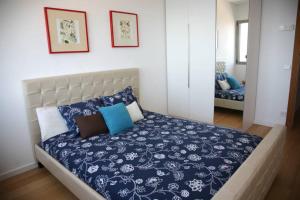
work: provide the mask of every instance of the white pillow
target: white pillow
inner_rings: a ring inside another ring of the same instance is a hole
[[[229,90],[231,88],[230,85],[226,79],[224,80],[218,80],[218,82],[220,86],[222,89],[223,90]]]
[[[42,107],[40,108],[36,108],[36,111],[40,128],[41,132],[41,138],[42,142],[43,142],[52,137],[57,135],[68,131],[68,129],[64,119],[62,117],[60,113],[57,108],[58,107]]]
[[[144,119],[144,117],[136,101],[132,102],[130,105],[126,106],[126,107],[133,122],[140,121],[138,120]]]

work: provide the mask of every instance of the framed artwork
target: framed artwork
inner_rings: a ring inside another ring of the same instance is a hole
[[[111,33],[111,37],[112,47],[139,47],[139,42],[138,23],[138,15],[134,13],[130,13],[118,11],[110,11],[110,19]]]
[[[70,53],[89,52],[88,38],[87,21],[86,12],[82,11],[45,7],[44,9],[46,25],[49,53]]]

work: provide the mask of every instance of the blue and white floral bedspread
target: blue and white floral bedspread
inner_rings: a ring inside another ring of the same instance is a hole
[[[216,88],[215,93],[215,98],[227,99],[229,100],[240,101],[244,101],[245,95],[245,88],[244,86],[239,89],[235,89],[225,90],[226,91],[222,90],[217,90]]]
[[[219,190],[261,141],[261,137],[245,134],[231,129],[221,128],[211,125],[183,120],[145,111],[145,119],[136,123],[133,129],[128,130],[117,136],[111,137],[107,135],[102,135],[83,140],[75,133],[65,133],[47,140],[43,145],[45,150],[74,174],[93,188],[107,199],[119,200],[123,199],[132,200],[149,200],[157,199],[162,200],[199,199],[211,199],[215,193]]]

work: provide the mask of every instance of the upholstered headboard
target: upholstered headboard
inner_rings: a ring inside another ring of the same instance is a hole
[[[69,104],[105,95],[111,95],[123,89],[128,86],[132,86],[136,96],[139,97],[139,72],[137,68],[132,68],[130,69],[126,69],[106,71],[86,73],[51,77],[28,80],[23,81],[26,106],[32,139],[32,143],[36,144],[40,142],[40,131],[37,119],[36,112],[36,107],[55,106]]]
[[[226,63],[224,62],[216,62],[216,67],[215,72],[218,73],[225,73],[226,69]]]

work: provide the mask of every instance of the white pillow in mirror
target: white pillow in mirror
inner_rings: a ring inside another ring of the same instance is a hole
[[[42,142],[46,141],[48,139],[55,136],[68,131],[68,129],[64,119],[62,117],[59,111],[58,111],[57,107],[39,107],[41,108],[36,108],[36,111],[39,124],[41,132],[41,138]]]
[[[144,119],[144,117],[136,101],[133,102],[127,106],[126,107],[133,122],[140,121],[138,120]]]
[[[226,79],[224,80],[218,80],[218,82],[220,86],[222,89],[223,90],[229,90],[231,88],[230,85]]]

